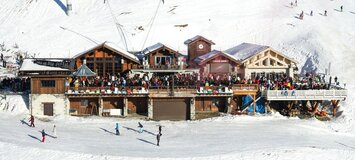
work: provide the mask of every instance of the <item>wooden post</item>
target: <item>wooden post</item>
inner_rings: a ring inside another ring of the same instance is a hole
[[[254,106],[253,111],[254,116],[256,113],[256,95],[254,93],[253,98]]]
[[[125,118],[128,114],[128,99],[129,98],[125,97],[123,99],[123,115]]]
[[[336,117],[337,109],[338,109],[338,105],[340,101],[341,100],[331,100],[331,101],[333,108],[333,117]]]

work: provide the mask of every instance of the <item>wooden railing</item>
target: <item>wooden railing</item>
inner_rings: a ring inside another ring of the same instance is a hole
[[[107,95],[112,94],[138,94],[161,93],[172,93],[172,92],[176,93],[199,94],[199,95],[204,94],[231,94],[234,92],[253,91],[253,92],[258,90],[258,85],[254,84],[238,84],[231,86],[195,86],[197,85],[191,86],[174,86],[172,89],[172,86],[160,86],[156,87],[151,85],[147,90],[143,87],[139,86],[129,86],[120,88],[102,87],[77,87],[79,88],[72,87],[66,88],[65,94],[69,95],[92,94],[102,95],[103,94]]]
[[[142,87],[138,87],[134,86],[136,87],[128,87],[121,89],[117,88],[105,87],[79,87],[77,88],[73,87],[67,88],[65,95],[66,94],[70,95],[73,94],[99,94],[97,95],[106,94],[148,94],[148,90],[147,90]]]
[[[343,90],[266,90],[266,96],[268,100],[344,100],[347,96],[347,90],[341,89]]]
[[[241,91],[245,90],[252,91],[258,91],[258,84],[234,84],[232,87],[233,92],[234,91],[237,90]]]

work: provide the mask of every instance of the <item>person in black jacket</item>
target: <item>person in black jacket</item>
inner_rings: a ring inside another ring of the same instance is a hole
[[[160,140],[160,136],[161,136],[159,132],[156,136],[157,142],[157,146],[159,146]]]
[[[30,127],[35,127],[34,122],[34,116],[32,114],[29,121],[30,123]]]

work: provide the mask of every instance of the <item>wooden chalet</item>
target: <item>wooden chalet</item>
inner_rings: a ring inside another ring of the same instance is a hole
[[[125,71],[135,68],[139,68],[140,62],[137,57],[132,54],[117,47],[113,44],[106,42],[103,43],[98,45],[88,50],[78,54],[73,57],[74,61],[75,61],[74,70],[78,69],[82,65],[84,60],[86,60],[86,65],[94,72],[101,77],[109,75],[117,75],[118,73],[127,72]]]
[[[237,72],[242,78],[249,79],[253,79],[257,76],[264,76],[272,79],[276,76],[281,74],[285,74],[290,77],[294,77],[294,70],[297,68],[296,65],[298,62],[291,58],[271,48],[272,47],[248,43],[243,43],[239,45],[226,50],[225,52],[241,63],[240,68],[239,66]]]
[[[141,52],[144,54],[144,58],[143,65],[145,66],[144,69],[154,69],[158,70],[175,69],[183,69],[184,67],[182,60],[183,59],[183,55],[177,51],[173,49],[172,48],[160,43],[147,47]]]
[[[237,75],[238,68],[240,68],[241,62],[228,54],[222,51],[220,51],[214,50],[210,52],[195,58],[194,61],[199,68],[201,77],[206,77],[210,74],[217,75],[215,74],[229,75],[227,74]],[[239,73],[238,76],[242,76]]]
[[[24,59],[18,74],[21,77],[31,77],[31,90],[29,107],[31,114],[40,115],[44,115],[53,116],[54,113],[59,114],[66,114],[68,109],[66,99],[64,95],[65,91],[65,81],[68,76],[72,73],[72,69],[74,65],[72,59],[43,58],[39,58],[35,59]]]

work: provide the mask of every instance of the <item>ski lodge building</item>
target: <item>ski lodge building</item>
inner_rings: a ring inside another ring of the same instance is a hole
[[[291,96],[285,97],[277,91],[268,91],[261,95],[259,84],[230,84],[226,86],[202,86],[196,82],[212,76],[234,76],[242,80],[254,79],[258,77],[267,77],[271,79],[283,75],[293,77],[297,68],[297,61],[267,46],[247,43],[243,43],[224,51],[212,50],[212,46],[216,43],[201,36],[196,36],[185,41],[188,53],[187,57],[172,48],[160,43],[151,46],[146,48],[138,54],[133,54],[105,42],[67,59],[53,58],[47,58],[25,59],[19,71],[19,77],[31,77],[30,110],[31,114],[50,116],[64,114],[79,116],[93,115],[104,116],[140,116],[156,120],[194,120],[212,114],[221,112],[232,113],[237,109],[241,111],[252,112],[259,112],[258,108],[264,108],[264,113],[269,100],[297,100],[298,97]],[[329,93],[321,92],[315,92],[311,95],[317,96],[324,94],[314,100],[334,100],[334,109],[346,96],[346,92],[329,91]],[[175,84],[175,75],[198,75],[195,84],[181,85]],[[154,77],[166,78],[166,84],[159,84]],[[143,80],[147,77],[153,80]],[[248,101],[244,97],[249,97]]]

